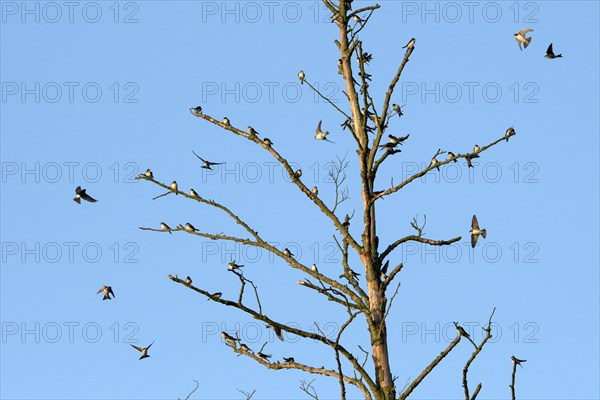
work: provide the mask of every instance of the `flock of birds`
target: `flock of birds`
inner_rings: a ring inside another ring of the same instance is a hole
[[[389,153],[394,154],[402,150],[396,148],[409,138],[410,134],[403,136],[395,136],[390,134],[388,137],[389,141],[379,147]],[[472,216],[470,232],[472,249],[476,246],[479,236],[486,238],[487,230],[480,228],[476,215]],[[236,343],[240,343],[239,351],[250,353],[253,351],[237,337],[235,338],[223,331],[221,335],[227,344],[237,349]],[[521,50],[528,47],[532,38],[526,35],[534,29],[523,29],[514,35]],[[76,186],[74,201],[80,204],[82,199],[92,204],[98,201],[92,197],[80,186]],[[322,121],[319,121],[315,133],[315,139],[334,143],[328,137],[331,132],[322,130]],[[111,286],[104,285],[96,292],[104,294],[102,300],[111,300],[116,297]],[[192,151],[195,156],[202,162],[202,169],[212,170],[213,166],[221,165],[225,162],[210,162]],[[474,167],[471,162],[473,158],[479,158],[480,147],[475,145],[472,154],[465,157],[468,168]],[[139,360],[150,357],[148,352],[154,341],[146,347],[130,345],[141,353]],[[562,54],[555,55],[551,42],[544,57],[549,59],[562,58]],[[230,271],[240,273],[243,265],[237,264],[234,259],[228,265]],[[458,334],[471,340],[470,336],[461,326],[454,322]],[[267,328],[273,329],[277,337],[283,341],[283,336],[280,328],[267,324]],[[402,107],[394,103],[392,107],[394,113],[400,117],[404,115]],[[505,138],[507,142],[516,133],[513,127],[506,129]],[[255,356],[268,362],[273,355],[262,353],[262,349]],[[432,159],[429,167],[434,167],[439,170],[437,156],[445,152],[439,152]],[[170,191],[177,195],[180,191],[177,182],[173,181],[170,186]],[[447,151],[447,159],[457,163],[457,157],[452,151]],[[183,229],[188,232],[198,232],[196,228],[188,222]],[[202,115],[202,107],[198,106],[189,110],[195,115]],[[160,226],[162,230],[171,234],[172,229],[165,223],[161,221]],[[305,83],[306,75],[302,70],[297,74],[301,84]],[[410,49],[414,48],[416,40],[412,38],[403,48]],[[362,60],[366,63],[371,61],[372,55],[364,52]],[[248,133],[254,136],[260,135],[253,127],[248,125]],[[149,169],[141,176],[150,179],[154,178],[152,171]],[[209,299],[220,299],[222,295],[221,291],[211,294]],[[293,253],[286,247],[282,253],[287,257],[294,257]],[[294,357],[283,357],[284,363],[295,363]],[[526,361],[512,356],[511,360],[518,365]],[[232,122],[225,116],[222,121],[225,126],[230,127]],[[272,141],[265,137],[262,142],[269,147],[273,145]],[[191,286],[192,278],[188,275],[184,281],[186,285]],[[363,108],[363,114],[373,119],[373,114]],[[342,74],[342,61],[341,58],[338,62],[338,73]],[[193,188],[189,192],[190,197],[199,197]],[[342,125],[343,129],[350,126],[350,121],[346,120]],[[318,195],[318,189],[315,185],[312,190],[313,195]],[[303,174],[299,168],[295,174],[298,178]],[[364,79],[370,80],[371,75],[365,74]],[[354,278],[361,274],[351,271]],[[317,267],[313,263],[312,270],[317,272]],[[349,225],[348,217],[346,217],[345,226]],[[382,276],[386,273],[382,269]]]

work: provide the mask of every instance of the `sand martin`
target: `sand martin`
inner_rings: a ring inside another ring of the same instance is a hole
[[[190,285],[192,284],[192,278],[191,280],[190,276],[187,276],[185,280],[185,284],[189,286]]]
[[[272,356],[271,354],[266,354],[258,351],[257,356],[264,360],[270,363],[269,358],[273,357]]]
[[[201,115],[202,113],[202,107],[200,106],[198,106],[194,108],[190,108],[190,112],[195,115]]]
[[[526,37],[527,33],[533,31],[533,29],[524,29],[519,31],[519,32],[514,34],[515,39],[516,39],[520,49],[522,50],[524,49],[520,46],[523,44],[524,46],[522,47],[527,48],[531,41],[531,37]]]
[[[513,363],[522,367],[521,363],[524,362],[528,361],[526,360],[519,359],[514,356],[511,356],[511,359]]]
[[[235,263],[235,259],[228,264],[229,268],[227,268],[231,271],[238,270],[243,267],[245,266],[243,265],[239,265]]]
[[[318,270],[316,264],[312,264],[311,269],[313,272],[317,272],[318,274]]]
[[[192,224],[188,223],[186,223],[185,228],[186,231],[191,232],[196,232],[199,230],[195,228]]]
[[[472,157],[470,156],[466,156],[465,158],[468,168],[474,168],[471,162]]]
[[[435,166],[435,167],[439,172],[439,166],[437,165],[439,162],[435,156],[434,158],[432,158],[430,165],[430,167]]]
[[[290,358],[283,357],[284,362],[287,363],[294,363],[295,361],[294,357],[288,357]]]
[[[251,135],[256,136],[260,135],[259,134],[252,126],[248,126],[248,131]]]
[[[450,151],[447,154],[447,160],[453,160],[454,163],[459,162],[455,159],[456,157],[456,155]]]
[[[390,260],[387,260],[381,269],[380,274],[380,276],[381,280],[385,280],[387,277],[387,273],[389,265]]]
[[[98,294],[102,292],[104,293],[103,299],[101,300],[111,300],[110,294],[111,295],[112,295],[114,299],[115,296],[111,286],[104,285],[97,291],[97,295]]]
[[[409,42],[404,46],[401,48],[413,49],[415,44],[416,40],[415,38],[411,38]]]
[[[289,257],[293,257],[295,255],[287,248],[285,248],[283,252],[285,256]]]
[[[462,326],[458,325],[457,321],[456,323],[455,321],[454,324],[456,328],[457,333],[461,336],[463,336],[470,339],[470,335],[466,332]]]
[[[298,77],[302,85],[304,82],[305,78],[305,74],[303,70],[302,70],[298,73]]]
[[[191,187],[189,194],[191,197],[195,197],[195,198],[199,197],[195,190],[192,188]]]
[[[314,196],[318,196],[318,187],[316,186],[315,185],[312,189],[312,193]]]
[[[153,179],[153,174],[151,170],[152,169],[147,169],[145,173],[144,174],[145,177],[148,178]]]
[[[399,117],[403,116],[403,113],[401,108],[398,104],[394,103],[393,105],[392,103],[392,109],[396,112]]]
[[[226,126],[231,126],[230,121],[228,117],[224,117],[222,122],[224,122],[222,123]]]
[[[137,350],[141,352],[141,357],[138,359],[141,360],[143,359],[151,356],[148,355],[148,351],[154,342],[151,343],[151,344],[144,348],[139,347],[132,344],[131,346]]]
[[[274,144],[273,143],[269,138],[265,138],[264,137],[263,142],[266,146],[270,147]]]
[[[320,120],[316,129],[316,133],[315,138],[317,140],[323,140],[327,141],[331,143],[335,143],[326,138],[329,134],[329,132],[327,131],[322,131],[321,127],[322,121]]]
[[[173,181],[170,186],[170,189],[175,192],[176,195],[178,195],[178,185],[176,181]]]
[[[246,352],[251,353],[252,351],[246,344],[242,343],[240,346],[240,348],[241,350]]]
[[[163,231],[166,231],[170,233],[168,234],[172,234],[171,229],[166,223],[162,222],[161,221],[160,226]]]
[[[513,127],[511,127],[507,129],[505,135],[506,142],[508,142],[509,138],[514,135],[516,134],[516,132]]]
[[[235,345],[235,342],[239,341],[239,339],[237,339],[231,336],[224,331],[221,334],[222,338],[229,344]]]
[[[278,339],[282,341],[284,341],[281,328],[277,326],[272,325],[268,324],[267,327],[268,329],[272,329],[275,333]]]
[[[192,151],[195,156],[203,162],[203,166],[201,168],[205,169],[212,170],[212,166],[216,165],[220,165],[224,164],[223,162],[219,163],[213,162],[211,162],[202,158],[193,151]]]
[[[221,298],[222,296],[222,292],[216,292],[212,294],[211,294],[209,299],[206,300],[217,300]]]
[[[472,220],[472,229],[469,231],[471,235],[471,244],[473,249],[475,247],[479,237],[479,235],[483,236],[484,240],[486,237],[486,229],[480,229],[476,215],[473,215]]]
[[[299,169],[294,173],[294,175],[296,178],[300,178],[302,175],[302,171],[303,170]]]
[[[553,46],[551,42],[546,52],[545,58],[551,59],[558,58],[562,58],[562,54],[555,55],[553,51]]]
[[[93,198],[86,193],[86,189],[82,189],[80,186],[77,186],[75,190],[76,194],[75,198],[73,200],[79,204],[81,204],[81,199],[83,199],[89,202],[96,202],[97,200]]]

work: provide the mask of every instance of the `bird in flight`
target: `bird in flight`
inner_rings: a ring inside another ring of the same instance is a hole
[[[79,185],[75,190],[76,194],[75,198],[73,200],[79,204],[81,204],[81,199],[83,199],[89,202],[96,202],[97,200],[93,198],[89,195],[86,193],[86,189],[82,189]]]
[[[145,358],[150,357],[148,354],[148,351],[154,342],[153,341],[150,345],[144,348],[138,347],[140,346],[130,345],[137,350],[141,352],[141,357],[138,359],[141,360]]]
[[[553,51],[553,44],[551,43],[548,48],[546,52],[545,58],[550,59],[558,58],[562,58],[562,54],[555,55]]]
[[[98,294],[102,292],[104,293],[103,299],[101,300],[111,300],[110,294],[111,295],[112,295],[114,299],[115,296],[111,286],[105,285],[104,285],[97,291],[97,295]]]
[[[484,240],[486,237],[486,229],[480,229],[476,215],[473,215],[472,220],[472,226],[470,231],[471,237],[471,244],[473,249],[475,247],[479,237],[479,235],[483,236]]]
[[[224,162],[218,163],[209,161],[204,159],[198,155],[193,151],[192,151],[195,156],[203,162],[203,166],[201,168],[205,169],[212,170],[212,166],[216,165],[220,165],[224,164]]]
[[[519,31],[519,32],[514,34],[515,39],[516,39],[520,49],[523,50],[523,48],[521,47],[522,43],[524,48],[527,48],[530,43],[532,38],[530,37],[526,37],[527,33],[533,31],[533,29],[524,29]]]
[[[327,140],[327,136],[329,135],[329,132],[327,131],[323,132],[321,128],[322,122],[321,120],[320,120],[316,129],[316,133],[315,138],[317,140],[323,140],[333,143],[335,143],[328,139]]]

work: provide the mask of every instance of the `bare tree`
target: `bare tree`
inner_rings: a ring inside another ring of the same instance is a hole
[[[426,238],[424,231],[426,218],[421,224],[416,217],[411,224],[415,232],[380,248],[376,222],[377,202],[387,198],[424,175],[449,163],[464,159],[470,167],[473,159],[515,134],[513,128],[501,133],[487,145],[456,154],[440,149],[436,149],[429,166],[400,182],[377,191],[375,187],[378,170],[399,151],[399,147],[409,136],[397,137],[386,134],[389,124],[402,116],[402,109],[392,102],[395,88],[415,49],[415,40],[411,39],[405,47],[406,51],[379,105],[374,101],[369,88],[370,74],[366,71],[373,56],[364,50],[359,34],[368,24],[372,14],[381,7],[377,4],[352,10],[352,0],[333,1],[323,0],[339,30],[339,38],[334,41],[339,50],[338,72],[344,79],[346,104],[340,107],[321,93],[310,82],[309,75],[301,71],[298,78],[338,112],[343,120],[342,126],[356,149],[356,162],[359,166],[362,207],[358,223],[352,222],[354,236],[349,227],[354,215],[341,218],[337,213],[339,205],[350,196],[344,186],[348,162],[345,156],[332,165],[329,174],[335,186],[335,201],[328,205],[318,194],[318,189],[307,187],[301,179],[301,173],[294,170],[284,155],[270,140],[259,136],[253,128],[244,129],[233,125],[228,119],[222,121],[203,112],[201,107],[190,109],[193,115],[255,144],[258,150],[266,152],[283,167],[297,188],[328,219],[336,231],[334,238],[342,254],[340,278],[336,279],[298,261],[289,251],[272,246],[236,212],[225,205],[193,193],[189,194],[170,184],[157,181],[150,173],[138,177],[166,189],[165,193],[157,197],[175,193],[183,200],[195,201],[222,211],[245,230],[247,238],[218,233],[200,232],[191,227],[179,225],[174,228],[139,228],[144,230],[195,235],[205,239],[234,242],[263,249],[310,277],[297,283],[342,306],[347,318],[334,341],[319,329],[314,333],[276,321],[262,308],[257,287],[234,267],[230,268],[240,279],[240,290],[237,299],[226,299],[220,294],[211,293],[175,276],[169,275],[171,280],[224,306],[235,308],[267,324],[280,336],[282,332],[290,333],[332,349],[337,367],[331,369],[304,364],[291,358],[283,362],[271,362],[269,354],[263,353],[264,347],[255,353],[237,338],[226,337],[227,344],[239,355],[251,358],[264,367],[275,370],[297,369],[312,374],[332,377],[339,381],[341,398],[346,399],[346,385],[353,385],[368,399],[386,400],[407,398],[436,366],[466,337],[475,345],[475,351],[464,367],[463,384],[466,400],[475,399],[481,388],[481,382],[470,396],[467,380],[468,368],[491,336],[491,315],[486,330],[487,335],[479,346],[460,331],[455,339],[411,381],[398,393],[390,365],[386,321],[399,286],[392,292],[388,290],[403,267],[402,263],[390,267],[390,256],[402,243],[415,242],[431,246],[448,246],[462,239],[460,235],[449,239]],[[359,346],[362,354],[356,355],[341,341],[344,330],[360,316],[366,321],[371,347],[368,351]],[[366,278],[366,284],[359,282],[358,273],[350,265],[350,256],[360,259],[362,273]],[[250,306],[243,297],[247,282],[252,286],[257,306]],[[300,389],[313,398],[318,398],[312,382],[303,381]],[[368,354],[372,363],[367,366]],[[436,159],[446,153],[445,159]]]

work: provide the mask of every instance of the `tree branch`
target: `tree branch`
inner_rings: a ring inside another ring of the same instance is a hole
[[[463,389],[464,387],[465,400],[474,400],[481,388],[481,383],[479,383],[474,393],[473,397],[469,397],[469,390],[468,386],[467,377],[469,367],[474,360],[481,351],[488,340],[492,337],[491,330],[491,324],[492,318],[495,312],[495,307],[490,316],[488,323],[487,328],[484,328],[486,335],[480,344],[475,350],[465,365],[463,371]],[[461,336],[459,333],[459,339]]]

